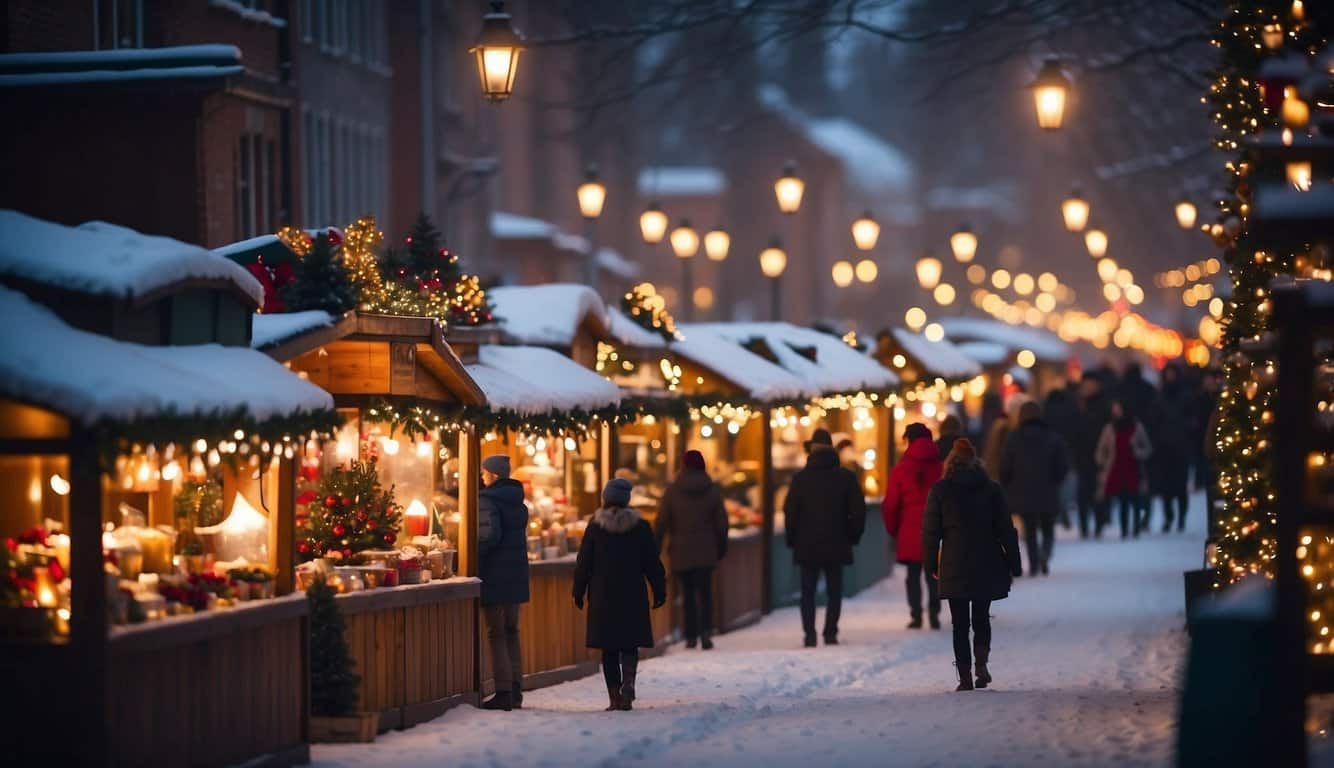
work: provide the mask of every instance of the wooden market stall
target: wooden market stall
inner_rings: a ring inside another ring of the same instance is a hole
[[[193,246],[99,223],[72,229],[0,210],[6,241],[0,245],[0,367],[0,530],[14,542],[0,588],[0,669],[16,699],[0,747],[14,763],[220,765],[240,763],[296,764],[308,761],[307,600],[292,591],[294,465],[310,435],[328,433],[338,422],[328,395],[245,345],[261,286],[242,269]]]
[[[319,311],[256,316],[254,345],[331,394],[344,423],[332,439],[317,446],[301,467],[297,515],[304,521],[314,520],[322,497],[321,481],[357,461],[372,462],[384,487],[391,487],[395,502],[403,509],[401,524],[369,549],[321,552],[298,544],[303,561],[322,555],[334,563],[350,653],[360,676],[358,709],[379,714],[379,731],[408,727],[433,718],[460,702],[476,703],[480,684],[478,661],[478,599],[481,584],[475,577],[477,471],[479,464],[477,434],[456,415],[484,404],[483,393],[445,339],[442,326],[432,319],[351,312],[337,318]],[[394,571],[392,586],[383,582],[385,569]]]
[[[992,388],[1021,387],[1029,396],[1040,399],[1053,389],[1064,385],[1068,377],[1073,352],[1069,344],[1054,334],[1042,329],[1025,326],[1014,326],[989,318],[967,317],[953,317],[941,319],[947,339],[968,357],[982,366]]]
[[[872,355],[881,365],[896,372],[901,380],[901,400],[895,407],[895,422],[900,428],[889,444],[895,458],[904,448],[901,429],[914,422],[926,423],[935,435],[939,436],[939,423],[952,412],[967,425],[970,419],[980,417],[982,397],[988,389],[989,378],[983,371],[982,366],[946,339],[933,341],[920,334],[901,328],[893,328],[878,334]]]

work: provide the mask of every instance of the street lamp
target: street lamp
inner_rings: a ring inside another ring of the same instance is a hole
[[[1098,259],[1102,258],[1106,253],[1108,246],[1108,238],[1105,232],[1097,228],[1093,228],[1085,232],[1084,236],[1086,247],[1091,258]]]
[[[794,214],[799,210],[804,192],[804,181],[796,175],[796,166],[794,161],[789,161],[784,164],[782,175],[774,183],[774,189],[780,211],[785,214]]]
[[[834,284],[841,288],[845,288],[849,286],[854,282],[855,276],[855,272],[854,267],[851,262],[844,260],[838,260],[832,266],[831,274]]]
[[[682,219],[676,227],[672,229],[669,238],[672,249],[674,253],[682,263],[682,290],[683,304],[687,321],[693,318],[693,299],[691,263],[699,250],[700,240],[698,233],[690,224],[688,220]]]
[[[852,224],[852,235],[856,246],[859,250],[868,251],[873,249],[877,243],[880,232],[880,226],[868,209],[857,219]]]
[[[955,258],[958,262],[963,263],[971,262],[975,256],[978,242],[976,235],[964,223],[950,238],[950,245]]]
[[[606,198],[606,187],[599,181],[597,165],[591,163],[586,167],[584,180],[578,187],[576,192],[579,208],[582,216],[589,220],[596,220],[601,214]]]
[[[1053,130],[1061,128],[1068,93],[1071,83],[1061,68],[1059,59],[1049,56],[1044,61],[1035,78],[1029,86],[1033,92],[1039,126],[1044,129]]]
[[[1180,227],[1187,230],[1193,229],[1197,218],[1197,211],[1196,207],[1192,202],[1183,199],[1176,203],[1174,208],[1177,221]]]
[[[873,283],[878,276],[878,266],[874,260],[868,258],[860,260],[857,264],[855,269],[855,273],[858,280],[864,283]]]
[[[1087,226],[1090,210],[1090,205],[1081,195],[1079,187],[1074,187],[1069,196],[1062,203],[1061,210],[1066,229],[1071,232],[1080,232]]]
[[[704,248],[709,261],[720,262],[726,260],[730,246],[730,235],[720,227],[712,230],[704,235]]]
[[[651,201],[647,207],[640,215],[640,226],[643,239],[648,245],[655,245],[661,242],[666,234],[668,226],[668,217],[661,209],[657,201]]]
[[[476,42],[470,50],[476,57],[483,96],[488,100],[497,102],[507,100],[512,93],[519,55],[525,47],[522,39],[511,26],[511,17],[504,9],[503,0],[492,0],[490,12],[484,15],[482,29]]]
[[[771,319],[777,322],[781,317],[781,277],[786,267],[787,256],[778,237],[773,237],[769,244],[759,255],[759,260],[762,273],[771,280]]]
[[[921,258],[917,261],[915,269],[917,278],[921,287],[927,290],[932,290],[939,283],[942,271],[942,266],[939,260],[929,255]]]

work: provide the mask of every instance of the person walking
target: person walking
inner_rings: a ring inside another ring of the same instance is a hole
[[[993,601],[1007,598],[1013,578],[1022,574],[1017,533],[1009,516],[1001,486],[988,478],[970,441],[959,439],[946,460],[943,478],[933,486],[927,498],[922,532],[923,562],[930,578],[938,579],[940,596],[947,600],[951,615],[955,661],[959,681],[956,692],[986,687],[993,681],[988,667],[992,637],[989,609]],[[974,658],[976,662],[976,679],[973,675]],[[973,641],[970,655],[970,629]]]
[[[906,427],[904,436],[909,443],[900,461],[894,465],[889,476],[881,509],[886,529],[894,541],[894,559],[904,565],[907,572],[905,584],[911,619],[908,628],[919,629],[923,627],[922,592],[922,520],[927,497],[932,485],[941,478],[942,464],[929,429],[924,424],[914,423]],[[927,578],[929,626],[933,629],[940,629],[940,603],[936,580]]]
[[[1035,400],[1021,406],[1019,416],[1020,426],[1009,435],[1004,447],[999,475],[1010,510],[1023,520],[1030,576],[1047,575],[1054,539],[1055,522],[1060,512],[1062,486],[1069,469],[1066,445],[1060,435],[1043,420],[1041,407]]]
[[[1073,446],[1077,437],[1077,425],[1079,416],[1077,389],[1076,385],[1062,383],[1052,389],[1048,394],[1042,407],[1042,418],[1063,440],[1067,449],[1067,465],[1069,469],[1062,485],[1059,507],[1059,524],[1068,531],[1073,527],[1070,512],[1077,499],[1077,477],[1074,468]]]
[[[1196,451],[1193,435],[1197,398],[1188,388],[1182,378],[1181,368],[1175,363],[1169,363],[1162,369],[1162,388],[1151,408],[1148,426],[1149,437],[1155,450],[1154,460],[1149,465],[1149,479],[1151,492],[1162,500],[1164,522],[1162,529],[1164,533],[1171,530],[1175,518],[1178,522],[1179,529],[1183,528],[1188,502],[1188,487],[1191,458]]]
[[[939,436],[936,440],[938,455],[941,462],[948,456],[955,440],[963,436],[963,426],[959,417],[953,414],[948,414],[941,422],[939,428]]]
[[[577,556],[573,584],[573,601],[581,611],[587,598],[586,646],[601,650],[602,668],[609,698],[607,711],[630,710],[636,697],[638,648],[651,648],[655,646],[645,581],[653,595],[652,609],[660,608],[666,601],[666,577],[652,529],[629,504],[632,487],[624,478],[613,478],[603,489],[601,506],[594,514],[586,530]]]
[[[801,612],[805,647],[816,647],[815,620],[815,596],[820,574],[824,575],[827,598],[823,635],[826,645],[837,645],[842,596],[842,566],[853,563],[853,547],[859,542],[865,527],[866,504],[854,473],[839,465],[829,431],[816,428],[809,442],[810,452],[806,465],[793,476],[784,504],[787,546],[793,550],[795,562],[801,569]]]
[[[522,484],[512,478],[509,456],[495,455],[482,461],[481,480],[483,487],[478,495],[478,574],[482,580],[480,602],[486,625],[496,693],[482,704],[483,709],[508,711],[522,707],[522,670],[519,633],[519,606],[529,601],[529,568],[527,554],[527,533],[528,513]]]
[[[983,449],[982,460],[985,470],[993,480],[999,480],[999,473],[1003,449],[1009,434],[1019,426],[1019,410],[1032,399],[1022,392],[1016,392],[1005,402],[1004,417],[996,420],[987,436]]]
[[[728,523],[721,490],[708,474],[703,456],[699,451],[691,450],[684,453],[680,475],[664,490],[654,527],[660,545],[665,542],[673,575],[682,592],[684,604],[684,627],[687,648],[695,648],[698,644],[705,650],[712,650],[713,615],[712,578],[715,566],[726,554],[728,542]]]
[[[1096,449],[1100,500],[1106,503],[1116,499],[1118,505],[1121,535],[1123,539],[1133,536],[1137,537],[1148,521],[1141,519],[1140,500],[1147,491],[1147,482],[1140,464],[1147,461],[1153,449],[1144,426],[1128,412],[1118,399],[1111,404],[1111,419],[1102,430]]]
[[[1103,429],[1110,417],[1109,408],[1098,376],[1092,371],[1084,373],[1079,385],[1077,406],[1078,412],[1073,429],[1074,436],[1071,446],[1074,462],[1077,486],[1076,491],[1080,536],[1086,539],[1090,534],[1100,537],[1107,522],[1106,506],[1102,499],[1097,458],[1097,446]]]

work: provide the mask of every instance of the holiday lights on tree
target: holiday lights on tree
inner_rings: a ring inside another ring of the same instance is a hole
[[[634,286],[622,299],[622,308],[629,317],[647,331],[660,335],[667,341],[672,341],[678,338],[674,318],[667,312],[665,300],[652,283],[645,282]]]
[[[363,305],[369,296],[373,300],[382,287],[383,283],[376,251],[383,241],[383,233],[377,228],[374,216],[363,216],[345,228],[342,236],[341,255],[350,280],[360,288]]]
[[[431,317],[446,323],[467,326],[477,325],[492,321],[491,306],[477,276],[461,273],[458,254],[440,246],[441,235],[426,214],[421,213],[403,242],[403,248],[389,252],[385,259],[391,275],[367,303],[368,309],[393,314]]]
[[[307,517],[303,523],[297,550],[303,560],[323,557],[346,560],[356,553],[371,549],[392,548],[397,538],[402,511],[394,499],[392,487],[386,490],[380,485],[375,460],[364,462],[352,460],[347,467],[338,467],[328,472],[321,482],[317,496],[309,505]]]

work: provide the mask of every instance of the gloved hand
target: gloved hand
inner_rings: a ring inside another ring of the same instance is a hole
[[[578,610],[583,610],[584,604],[584,600],[582,596],[574,596],[574,604]]]
[[[652,608],[655,609],[659,608],[665,604],[666,600],[666,596],[665,595],[655,595],[653,601]]]

